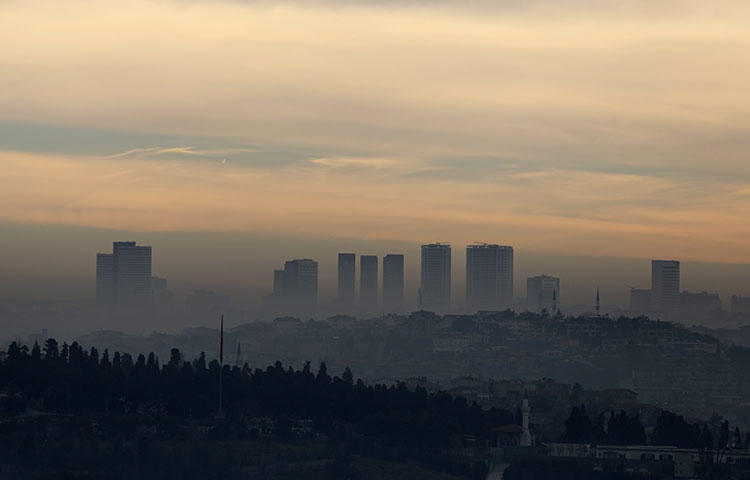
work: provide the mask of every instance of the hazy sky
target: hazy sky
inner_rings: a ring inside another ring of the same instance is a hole
[[[745,1],[420,1],[284,2],[216,1],[4,0],[0,5],[0,220],[4,224],[57,225],[148,232],[239,232],[288,238],[351,239],[397,245],[446,240],[460,246],[475,240],[511,244],[523,250],[557,254],[750,263],[750,7]],[[12,250],[2,262],[13,264]]]

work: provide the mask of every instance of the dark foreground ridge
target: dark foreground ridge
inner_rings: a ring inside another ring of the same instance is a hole
[[[168,363],[160,367],[156,356],[100,353],[94,348],[87,352],[76,343],[61,346],[51,338],[41,348],[10,345],[5,362],[0,363],[3,421],[0,425],[0,463],[17,478],[37,478],[40,471],[55,475],[66,472],[73,478],[277,478],[295,475],[303,478],[385,478],[412,475],[416,478],[441,478],[437,472],[469,478],[483,478],[487,467],[482,463],[471,464],[461,452],[464,437],[487,438],[489,425],[505,425],[514,420],[512,412],[497,409],[485,410],[442,392],[429,395],[424,389],[408,390],[403,383],[392,387],[365,385],[361,380],[355,381],[349,368],[340,376],[330,377],[323,362],[314,374],[308,362],[300,371],[277,364],[264,370],[223,366],[225,420],[216,420],[219,362],[206,363],[205,356],[186,362],[175,348]]]
[[[154,353],[145,356],[85,350],[77,343],[60,347],[55,339],[48,339],[43,347],[12,344],[0,359],[0,478],[36,479],[57,478],[292,479],[490,478],[501,468],[507,480],[549,478],[553,471],[561,478],[622,479],[727,478],[750,479],[750,435],[718,417],[701,424],[665,410],[636,406],[630,412],[609,410],[608,405],[573,407],[556,435],[557,425],[531,424],[532,443],[519,443],[522,412],[496,408],[485,409],[459,395],[439,391],[430,393],[421,387],[367,385],[346,368],[340,376],[330,376],[323,362],[314,374],[308,361],[299,371],[278,362],[264,370],[223,366],[223,415],[218,415],[219,361],[206,362],[205,354],[186,362],[178,349],[172,349],[169,361],[162,366]]]

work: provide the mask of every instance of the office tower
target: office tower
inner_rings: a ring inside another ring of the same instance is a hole
[[[353,253],[338,253],[338,302],[344,305],[349,306],[353,305],[355,296],[355,267],[356,255]]]
[[[400,254],[388,254],[383,259],[383,311],[386,313],[398,313],[402,311],[404,306],[404,255]]]
[[[436,243],[421,245],[421,279],[419,297],[420,306],[425,309],[432,310],[444,310],[450,308],[451,298],[451,249],[450,244]]]
[[[541,276],[529,277],[527,280],[527,302],[531,305],[537,305],[541,308],[556,308],[560,301],[560,282],[559,278],[546,275],[539,275]]]
[[[630,288],[630,310],[634,312],[647,312],[651,310],[651,306],[652,302],[651,297],[651,289],[644,289]]]
[[[301,307],[305,308],[314,307],[317,303],[318,279],[318,262],[310,259],[297,259],[286,262],[283,270],[275,270],[273,281],[273,294],[270,299],[273,305],[288,308]]]
[[[675,312],[679,306],[680,296],[680,262],[672,260],[652,260],[652,309],[657,312]]]
[[[313,306],[317,304],[318,283],[318,262],[310,259],[296,259],[294,260],[285,262],[285,286],[287,296],[299,305],[309,306]]]
[[[722,305],[719,294],[705,292],[695,293],[687,291],[682,291],[679,296],[679,306],[680,312],[689,316],[708,315],[722,310]]]
[[[466,303],[469,308],[489,310],[498,309],[503,305],[507,305],[512,302],[513,290],[513,247],[485,244],[467,245],[466,258]]]
[[[378,257],[374,255],[360,255],[360,306],[366,311],[376,311],[378,307]]]
[[[96,264],[96,301],[99,306],[111,306],[114,301],[114,263],[113,254],[98,253]]]
[[[139,246],[134,242],[114,242],[113,247],[114,282],[116,295],[116,301],[118,305],[140,306],[151,297],[151,272],[152,250],[150,246]]]
[[[139,246],[132,242],[113,242],[113,254],[97,254],[97,299],[101,305],[132,306],[141,307],[151,305],[152,296],[151,279],[152,250],[150,246]]]

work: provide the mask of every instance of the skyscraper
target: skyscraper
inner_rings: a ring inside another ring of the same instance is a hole
[[[420,307],[430,310],[444,310],[449,308],[451,303],[451,248],[449,244],[436,243],[421,245],[421,275],[419,297],[420,295]]]
[[[152,250],[150,246],[139,246],[132,242],[113,242],[113,254],[97,253],[96,282],[96,289],[97,303],[102,306],[108,305],[127,306],[150,306],[153,295],[151,284],[151,274]]]
[[[360,255],[360,306],[366,311],[372,312],[377,310],[378,306],[378,257],[374,255]]]
[[[466,303],[469,308],[482,309],[497,309],[512,302],[513,294],[513,249],[509,246],[480,244],[467,246],[466,257]]]
[[[318,282],[318,262],[310,259],[297,259],[285,262],[283,278],[283,295],[285,299],[291,301],[294,305],[306,307],[312,307],[317,304]]]
[[[134,242],[113,242],[113,265],[115,293],[117,304],[123,306],[137,306],[151,298],[152,258],[152,248],[148,246],[139,246]]]
[[[674,312],[679,308],[680,296],[680,262],[673,260],[652,260],[652,309],[657,312]]]
[[[355,296],[355,267],[356,255],[353,253],[338,253],[338,301],[342,304],[348,306],[353,305]]]
[[[547,275],[539,275],[541,276],[529,277],[527,280],[527,302],[531,305],[537,305],[541,308],[556,308],[560,301],[560,279],[556,277],[552,277]]]
[[[400,254],[388,254],[383,259],[383,311],[386,313],[398,313],[402,311],[404,306],[404,255]]]

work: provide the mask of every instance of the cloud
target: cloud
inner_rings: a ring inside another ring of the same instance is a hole
[[[0,182],[0,219],[42,223],[59,222],[112,228],[288,231],[333,236],[352,234],[409,240],[478,237],[544,249],[649,256],[658,254],[747,261],[750,110],[746,92],[750,68],[746,2],[545,1],[505,2],[493,9],[485,2],[347,3],[326,2],[100,1],[71,1],[64,4],[48,1],[2,2],[0,44],[25,46],[0,53],[0,146],[4,170]]]
[[[484,238],[519,245],[526,249],[566,252],[576,251],[634,257],[673,255],[689,259],[749,261],[746,244],[750,228],[744,220],[750,213],[746,186],[707,185],[699,189],[682,186],[679,182],[651,177],[556,170],[477,181],[437,179],[427,182],[385,169],[375,176],[312,164],[313,170],[292,166],[284,169],[262,170],[227,164],[217,170],[214,165],[146,158],[130,161],[125,171],[120,158],[76,157],[0,152],[5,174],[0,179],[0,220],[27,223],[58,223],[127,230],[255,231],[265,233],[333,238],[359,238],[418,242],[438,238],[460,244]],[[734,209],[717,212],[717,205],[736,204]]]

